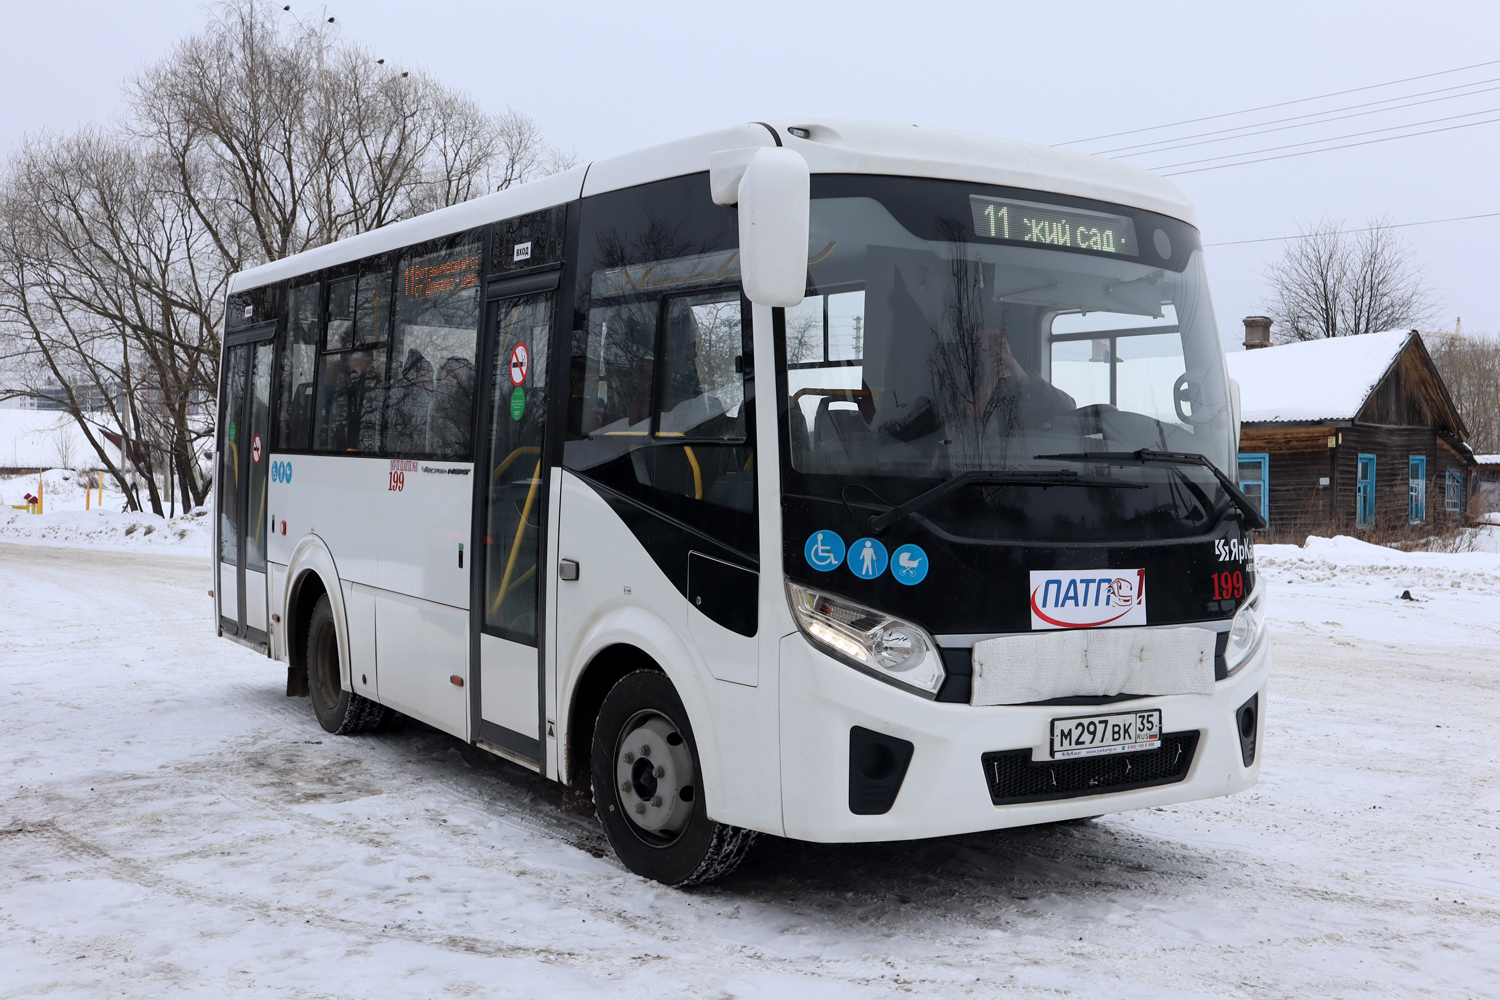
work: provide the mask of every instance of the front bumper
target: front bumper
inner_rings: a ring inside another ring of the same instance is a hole
[[[816,650],[799,632],[783,637],[780,646],[780,716],[783,816],[786,836],[816,842],[884,841],[942,836],[1065,820],[1235,793],[1256,783],[1263,747],[1264,689],[1272,666],[1268,638],[1236,675],[1215,684],[1214,694],[1153,697],[1116,702],[1103,706],[975,706],[929,701],[860,673]],[[1121,712],[1145,708],[1161,708],[1164,733],[1195,731],[1199,734],[1191,765],[1184,780],[1140,789],[998,806],[993,804],[981,759],[985,753],[1030,748],[1036,762],[1048,758],[1051,719],[1095,712]],[[850,731],[856,726],[912,743],[915,750],[891,809],[879,815],[855,815],[849,808]],[[1257,714],[1256,753],[1252,765],[1244,765],[1236,710],[1261,692]]]

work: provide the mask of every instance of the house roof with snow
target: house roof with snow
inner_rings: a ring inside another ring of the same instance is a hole
[[[1429,424],[1461,440],[1468,432],[1416,330],[1394,330],[1376,333],[1287,344],[1228,354],[1229,373],[1240,385],[1242,423],[1247,424],[1323,424],[1415,422]],[[1396,421],[1390,411],[1415,408],[1408,420]]]
[[[1484,455],[1475,455],[1474,458],[1477,465],[1482,466],[1487,466],[1500,467],[1500,454],[1488,454]]]

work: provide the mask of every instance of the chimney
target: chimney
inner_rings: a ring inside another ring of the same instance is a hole
[[[1249,350],[1271,346],[1270,331],[1273,321],[1270,317],[1262,316],[1247,316],[1243,321],[1245,329],[1244,344],[1245,349]]]

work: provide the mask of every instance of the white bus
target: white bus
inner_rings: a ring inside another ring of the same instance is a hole
[[[1269,654],[1250,538],[1262,515],[1232,480],[1239,427],[1192,209],[1172,183],[1118,162],[1001,139],[900,125],[818,120],[746,124],[604,160],[237,274],[229,292],[219,419],[215,607],[219,632],[286,664],[288,695],[308,695],[325,730],[352,735],[401,713],[591,795],[611,845],[630,870],[672,885],[712,880],[738,865],[758,832],[825,843],[921,838],[1055,821],[1238,792],[1255,783]]]

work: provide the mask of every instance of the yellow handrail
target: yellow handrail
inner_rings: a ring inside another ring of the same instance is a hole
[[[512,451],[507,457],[494,471],[490,479],[491,484],[519,457],[524,454],[540,454],[540,446],[523,446]]]
[[[538,460],[521,514],[502,580],[490,610],[491,615],[496,614],[508,592],[509,583],[517,560],[528,518],[533,506],[540,482],[540,460]]]
[[[703,500],[703,486],[701,469],[691,445],[683,445],[684,451],[692,469],[695,489],[694,498],[698,500]]]

